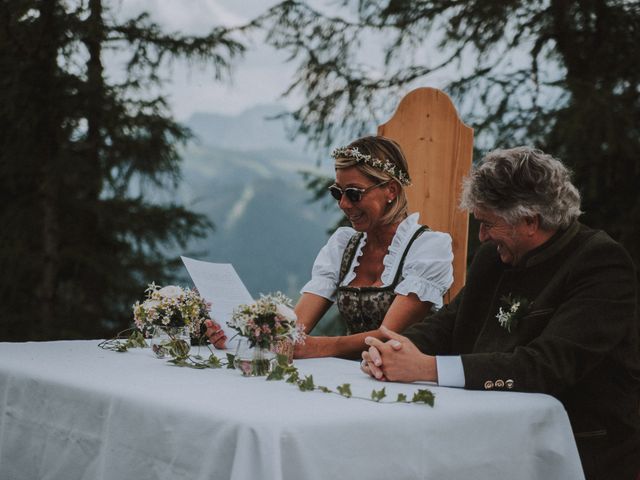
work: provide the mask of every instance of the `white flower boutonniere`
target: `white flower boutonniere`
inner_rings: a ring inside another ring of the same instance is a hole
[[[505,328],[509,332],[516,328],[519,320],[526,315],[532,303],[525,298],[518,297],[514,297],[510,294],[500,298],[505,305],[505,308],[500,307],[496,317],[501,327]]]

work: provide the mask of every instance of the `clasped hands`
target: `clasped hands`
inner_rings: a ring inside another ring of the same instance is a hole
[[[388,341],[383,341],[371,336],[365,338],[365,343],[370,347],[362,353],[361,371],[381,381],[411,382],[418,381],[437,381],[437,373],[435,357],[424,354],[407,338],[390,330],[382,325],[379,330]]]

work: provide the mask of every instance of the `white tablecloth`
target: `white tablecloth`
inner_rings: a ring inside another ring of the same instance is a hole
[[[464,479],[583,479],[579,459],[565,411],[558,401],[546,395],[499,392],[477,392],[429,386],[436,396],[435,408],[420,404],[377,403],[320,392],[302,392],[286,382],[242,377],[237,370],[196,370],[174,366],[153,357],[148,349],[119,353],[98,349],[98,341],[66,341],[40,343],[0,344],[0,479],[9,480],[241,479],[327,480],[332,479]],[[425,385],[382,384],[364,376],[355,362],[331,358],[295,361],[302,374],[312,373],[316,384],[331,387],[350,382],[354,395],[367,395],[383,386],[393,400],[401,391],[409,396]]]

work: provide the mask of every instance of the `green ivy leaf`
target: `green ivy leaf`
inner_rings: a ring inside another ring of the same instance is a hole
[[[175,365],[184,367],[187,366],[191,366],[182,358],[173,358],[166,361],[169,363],[171,363]]]
[[[227,362],[227,369],[235,369],[234,360],[235,362],[235,355],[228,353],[226,354]]]
[[[287,383],[296,384],[301,391],[311,391],[316,389],[325,393],[336,393],[351,399],[352,395],[350,384],[346,383],[336,387],[337,392],[325,386],[315,386],[312,374],[301,379],[296,367],[289,363],[287,356],[278,354],[276,365],[266,378],[268,380],[282,380],[286,378]],[[167,361],[173,365],[197,369],[214,368],[220,368],[224,365],[216,355],[211,354],[205,362],[200,355],[189,356],[186,342],[180,340],[183,344],[176,342],[170,342],[163,348],[174,357]],[[130,348],[141,346],[146,347],[146,342],[142,334],[136,330],[126,341],[118,338],[101,342],[98,347],[119,352],[125,352]],[[410,402],[427,404],[433,408],[436,396],[429,390],[420,388],[413,396]],[[380,390],[371,390],[371,401],[379,402],[387,397],[385,387]],[[235,355],[227,353],[226,357],[227,361],[226,365],[227,369],[235,369]],[[409,403],[407,395],[399,393],[395,402],[402,403]]]
[[[419,389],[414,395],[411,402],[418,403],[424,403],[433,407],[435,398],[433,394],[430,390],[426,389]]]
[[[342,385],[337,387],[338,393],[343,396],[349,398],[353,395],[350,388],[350,384],[346,383]]]
[[[382,389],[378,391],[374,390],[371,392],[371,399],[377,402],[381,400],[386,397],[386,394],[384,386]]]
[[[277,365],[285,367],[289,367],[289,358],[287,355],[281,354],[277,354],[276,357]]]
[[[308,375],[302,381],[298,381],[298,386],[301,391],[311,391],[315,389],[315,386],[313,381],[313,377],[312,375]]]
[[[297,373],[297,369],[292,365],[280,365],[283,370],[284,373],[286,374],[290,374]]]
[[[297,370],[295,368],[294,371],[290,372],[286,381],[288,383],[298,383],[299,379],[299,375]]]
[[[186,366],[195,369],[205,369],[210,367],[205,363],[200,362],[196,362],[190,363],[191,364],[185,362],[185,364],[180,364],[180,366]]]
[[[221,368],[222,366],[220,359],[218,358],[213,354],[211,354],[208,359],[206,363],[211,368]]]
[[[127,342],[127,346],[131,348],[143,348],[147,347],[146,341],[143,335],[139,330],[135,330],[130,336]]]
[[[283,368],[279,365],[276,365],[269,374],[266,379],[267,381],[276,380],[283,380],[284,378],[284,372]]]

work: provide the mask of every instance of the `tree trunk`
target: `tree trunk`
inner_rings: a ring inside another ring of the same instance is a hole
[[[54,0],[44,0],[40,6],[41,27],[39,40],[40,44],[37,55],[37,97],[42,109],[41,115],[37,121],[35,131],[37,146],[34,150],[36,160],[41,164],[39,198],[42,214],[42,264],[41,275],[36,291],[39,302],[40,318],[33,320],[34,333],[33,338],[48,338],[51,326],[55,324],[56,298],[56,289],[59,267],[59,185],[60,172],[58,159],[59,147],[57,113],[51,98],[55,91],[57,63],[57,45],[55,41],[57,26]]]

